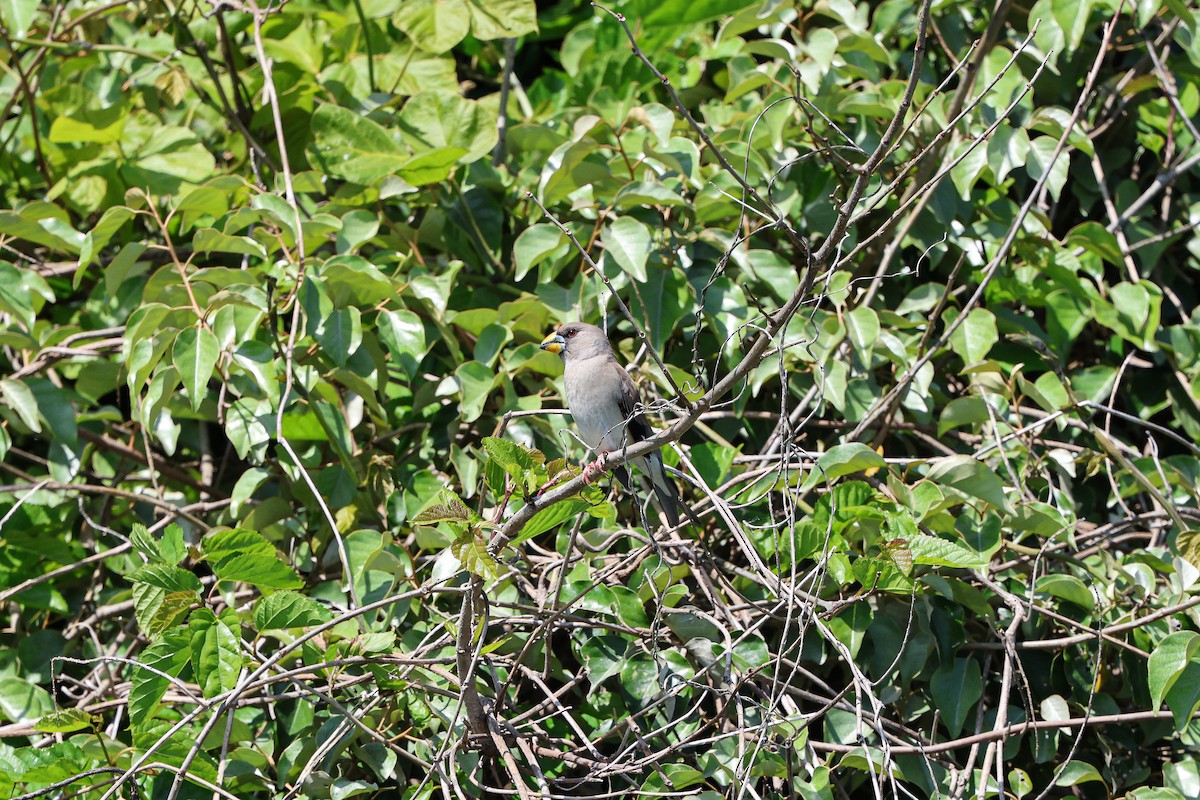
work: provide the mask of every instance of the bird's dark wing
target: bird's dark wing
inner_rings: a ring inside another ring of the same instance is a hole
[[[618,405],[623,419],[627,421],[626,429],[630,440],[630,444],[650,438],[653,434],[653,430],[645,418],[637,409],[640,397],[637,387],[626,371],[616,364],[616,369],[620,371],[621,385],[618,397]]]

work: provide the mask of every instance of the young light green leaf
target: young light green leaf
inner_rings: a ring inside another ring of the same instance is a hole
[[[433,525],[443,522],[465,523],[471,521],[471,512],[459,497],[452,490],[444,489],[439,492],[439,502],[425,509],[413,518],[413,523],[425,525]]]
[[[527,475],[545,462],[545,457],[543,453],[529,449],[515,442],[494,437],[486,437],[481,441],[485,451],[490,459],[498,464],[514,481],[527,482]]]
[[[69,708],[55,711],[41,718],[34,726],[36,730],[49,733],[69,733],[94,727],[101,718],[96,718],[82,709]]]
[[[453,542],[450,547],[451,552],[468,571],[487,580],[493,580],[500,576],[501,569],[499,564],[487,549],[487,538],[478,531],[468,531]]]

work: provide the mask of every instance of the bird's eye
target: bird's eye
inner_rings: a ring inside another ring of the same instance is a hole
[[[576,330],[571,329],[571,330],[566,331],[565,334],[568,338],[572,337],[576,334]]]

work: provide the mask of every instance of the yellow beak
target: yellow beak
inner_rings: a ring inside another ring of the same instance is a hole
[[[566,342],[564,337],[557,333],[551,333],[540,343],[540,348],[555,354],[561,354]]]

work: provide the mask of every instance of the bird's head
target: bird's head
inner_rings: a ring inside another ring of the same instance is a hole
[[[573,359],[582,359],[611,352],[611,347],[603,331],[594,325],[573,322],[562,324],[542,341],[540,348],[561,355],[564,360]]]

